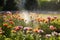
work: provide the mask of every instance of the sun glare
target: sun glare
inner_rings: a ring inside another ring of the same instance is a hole
[[[26,11],[27,12],[22,12],[22,16],[23,15],[22,17],[26,20],[25,21],[27,24],[30,20],[30,18],[28,12]]]

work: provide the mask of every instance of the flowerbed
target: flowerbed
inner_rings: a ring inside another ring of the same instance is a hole
[[[17,13],[13,14],[10,12],[5,12],[7,13],[2,14],[4,15],[0,14],[0,40],[60,40],[60,18],[59,18],[56,16],[50,17],[50,16],[43,18],[45,17],[39,17],[39,14],[37,14],[35,15],[36,14],[31,15],[33,14],[29,14],[31,20],[27,23],[25,22],[29,20],[26,20],[20,16],[22,15]]]

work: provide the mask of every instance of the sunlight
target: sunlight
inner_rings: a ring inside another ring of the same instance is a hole
[[[52,0],[48,0],[46,1],[50,1]]]
[[[22,17],[26,20],[24,20],[27,24],[30,20],[30,19],[29,15],[27,11],[23,12],[22,11],[22,15],[24,15]]]

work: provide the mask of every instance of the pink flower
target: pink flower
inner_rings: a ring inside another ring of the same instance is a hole
[[[52,20],[51,19],[50,15],[49,17],[47,17],[48,20]]]
[[[38,30],[38,33],[43,33],[45,31],[41,30]]]
[[[52,25],[51,24],[49,28],[52,30],[55,30],[57,28]]]
[[[51,36],[51,34],[46,34],[46,38],[50,38]]]
[[[18,26],[20,30],[21,28],[22,30],[23,26]]]
[[[17,26],[13,29],[17,31],[23,28],[23,26]]]
[[[33,28],[29,27],[24,27],[24,30],[31,30]]]
[[[57,35],[55,36],[60,35],[58,33],[54,31],[53,33],[52,31],[52,35],[54,36]]]

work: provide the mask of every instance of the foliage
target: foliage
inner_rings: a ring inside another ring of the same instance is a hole
[[[26,23],[25,19],[21,17],[21,14],[19,14],[17,13],[17,14],[12,14],[13,13],[8,11],[8,12],[6,12],[6,14],[3,14],[3,16],[2,15],[0,15],[0,40],[60,40],[60,18],[58,18],[57,16],[51,17],[50,16],[46,18],[39,17],[40,14],[34,20],[35,15],[34,17],[30,14],[29,15],[31,15],[31,17],[33,17],[33,18],[30,18],[33,19],[33,21],[32,20],[30,22]],[[38,26],[35,26],[35,25],[38,25]],[[30,25],[28,25],[29,23]],[[30,23],[30,22],[32,22]],[[36,15],[37,15],[37,14]],[[28,26],[27,25],[28,25]]]
[[[27,10],[36,10],[39,9],[39,10],[47,10],[47,11],[59,11],[60,10],[60,1],[57,0],[51,0],[51,1],[48,1],[48,0],[26,0],[26,3],[23,3],[24,4],[24,9],[27,9]],[[24,1],[24,0],[0,0],[0,9],[2,11],[4,10],[4,11],[16,11],[16,10],[20,10],[21,8],[19,9],[18,5],[19,6],[21,7],[19,3],[20,3],[20,1],[22,2],[22,1]],[[28,4],[29,3],[29,4]],[[19,5],[18,4],[19,4]],[[23,9],[23,8],[22,8]]]

